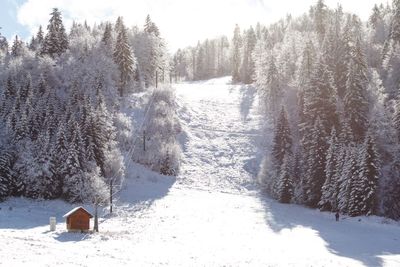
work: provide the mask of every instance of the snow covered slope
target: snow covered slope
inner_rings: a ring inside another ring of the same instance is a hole
[[[262,153],[257,147],[262,146],[260,118],[257,114],[254,88],[229,85],[229,77],[210,81],[176,85],[179,115],[182,121],[184,132],[181,137],[183,148],[182,171],[179,177],[175,178],[161,176],[136,165],[130,170],[125,188],[121,193],[113,216],[104,215],[101,220],[100,233],[91,235],[66,233],[62,217],[72,206],[60,201],[32,201],[14,198],[0,204],[0,266],[53,266],[57,265],[80,266],[297,266],[400,266],[400,227],[393,222],[376,217],[344,218],[339,222],[334,222],[334,215],[293,205],[279,204],[265,197],[256,190],[254,179]],[[48,216],[57,216],[57,232],[48,232]]]
[[[184,149],[181,172],[177,182],[192,187],[227,192],[235,191],[239,192],[253,187],[254,181],[261,158],[259,149],[261,140],[260,129],[262,128],[260,124],[261,120],[257,113],[255,94],[255,89],[249,86],[230,86],[230,77],[226,77],[202,82],[189,83],[176,85],[179,108],[178,112],[185,132],[182,139]]]

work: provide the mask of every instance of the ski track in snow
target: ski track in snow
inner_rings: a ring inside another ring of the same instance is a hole
[[[229,85],[229,77],[202,82],[179,84],[175,86],[177,90],[178,114],[182,122],[183,132],[180,136],[183,147],[181,174],[176,178],[160,176],[135,163],[128,173],[128,178],[120,195],[112,216],[104,214],[100,221],[100,234],[76,234],[66,233],[62,215],[74,206],[61,201],[36,201],[13,198],[0,204],[0,266],[228,266],[400,266],[400,227],[394,223],[384,225],[379,217],[344,218],[339,222],[335,222],[332,213],[324,213],[294,205],[283,205],[270,200],[257,191],[254,179],[263,153],[256,148],[262,146],[260,117],[257,113],[255,91],[252,87]],[[49,232],[48,220],[49,216],[57,216],[57,231]]]

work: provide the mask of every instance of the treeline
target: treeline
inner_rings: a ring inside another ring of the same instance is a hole
[[[91,201],[95,198],[105,199],[111,183],[120,183],[125,171],[124,154],[131,156],[132,141],[135,137],[131,128],[130,117],[124,113],[124,99],[131,97],[133,93],[145,90],[155,85],[157,77],[161,80],[169,76],[169,57],[166,51],[165,44],[155,23],[148,16],[143,29],[126,27],[121,16],[115,23],[105,22],[91,27],[86,24],[74,22],[69,34],[64,28],[60,11],[54,8],[45,34],[41,26],[28,45],[16,37],[10,48],[4,36],[0,40],[0,201],[9,196],[24,196],[32,198],[50,199],[61,198],[71,202]],[[178,164],[174,161],[179,151],[170,149],[163,154],[165,158],[159,157],[157,162],[152,163],[152,168],[167,174],[174,174]],[[160,145],[156,149],[174,143],[176,132],[170,132],[169,140],[159,138]],[[163,110],[172,114],[174,105],[170,105]],[[167,88],[160,91],[171,91]]]
[[[228,75],[232,75],[232,80],[236,83],[241,82],[247,84],[253,83],[255,78],[255,63],[253,57],[253,53],[256,48],[257,41],[261,38],[266,38],[266,27],[257,24],[255,28],[251,27],[247,30],[241,31],[237,24],[234,30],[234,36],[231,41],[225,36],[214,39],[208,39],[202,42],[198,42],[197,46],[180,49],[174,55],[172,61],[172,74],[176,80],[184,79],[189,80],[201,80],[224,76]]]
[[[254,77],[264,111],[274,128],[274,137],[267,152],[259,177],[262,184],[271,196],[284,203],[297,203],[329,211],[338,211],[351,216],[381,214],[396,219],[400,219],[400,174],[399,170],[400,136],[399,68],[400,58],[400,1],[395,0],[392,5],[375,6],[367,23],[363,23],[356,15],[344,13],[341,6],[331,10],[320,0],[308,13],[298,18],[288,17],[266,28],[256,43],[252,56],[254,64]],[[232,73],[237,76],[237,66]]]

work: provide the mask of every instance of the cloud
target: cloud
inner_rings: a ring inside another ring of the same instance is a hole
[[[81,21],[86,20],[91,24],[105,20],[115,20],[117,16],[122,15],[127,25],[143,25],[146,15],[149,14],[159,27],[162,34],[167,40],[172,49],[189,45],[193,45],[199,40],[225,34],[231,34],[236,23],[245,28],[258,22],[266,24],[276,21],[287,14],[298,15],[308,11],[310,5],[314,4],[317,0],[305,0],[297,1],[281,0],[277,1],[269,0],[153,0],[59,0],[27,0],[24,4],[20,5],[18,11],[18,22],[28,27],[32,34],[36,32],[39,25],[46,26],[49,19],[49,14],[53,7],[57,7],[62,11],[66,27],[70,26],[73,20]],[[374,3],[380,0],[368,0],[346,1],[342,0],[342,5],[346,11],[352,11],[361,15],[363,19],[367,17]],[[338,0],[327,0],[328,6],[335,7]]]

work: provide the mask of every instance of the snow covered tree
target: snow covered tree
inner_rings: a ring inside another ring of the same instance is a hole
[[[310,84],[310,89],[309,93],[305,94],[304,107],[305,116],[307,117],[307,123],[310,125],[314,125],[317,117],[319,117],[324,127],[324,132],[329,133],[334,126],[336,128],[338,124],[337,105],[337,93],[336,89],[334,85],[332,74],[329,70],[327,66],[321,58],[313,74]]]
[[[121,97],[125,95],[126,88],[134,78],[135,67],[136,63],[130,45],[129,45],[126,31],[125,26],[122,24],[118,33],[116,44],[114,51],[114,60],[118,67],[119,71],[119,93]]]
[[[17,57],[22,55],[23,51],[23,43],[18,37],[18,35],[16,35],[12,46],[11,49],[11,54],[13,57]]]
[[[10,195],[12,191],[12,167],[14,159],[11,153],[7,151],[3,151],[1,155],[0,156],[0,201],[4,200],[6,197],[10,196]]]
[[[243,43],[243,58],[241,68],[240,70],[241,74],[241,81],[242,81],[246,84],[251,84],[253,81],[254,74],[255,64],[253,60],[252,54],[254,50],[256,43],[256,36],[254,31],[252,27],[250,27],[250,28],[246,33]]]
[[[278,201],[282,203],[290,203],[293,196],[293,175],[291,165],[291,154],[286,154],[284,158],[279,177],[277,184],[277,191]]]
[[[272,152],[272,156],[275,167],[278,171],[278,174],[283,162],[285,156],[292,154],[292,140],[290,128],[286,112],[283,106],[282,106],[280,114],[277,123],[274,136]]]
[[[232,79],[234,83],[236,83],[240,81],[240,74],[241,56],[242,40],[240,32],[240,29],[238,25],[236,25],[232,42],[231,60],[232,62]]]
[[[314,20],[316,31],[318,35],[320,41],[322,42],[323,39],[325,35],[326,29],[326,23],[328,12],[327,7],[324,2],[323,0],[318,0],[318,1],[315,7],[314,8]]]
[[[271,117],[275,121],[279,111],[278,111],[283,95],[280,79],[280,75],[275,63],[275,58],[272,54],[269,59],[266,75],[266,80],[265,84],[266,88],[262,88],[263,90],[263,97],[266,101],[265,105],[266,105]]]
[[[358,39],[357,41],[354,50],[352,59],[349,65],[349,72],[347,77],[346,92],[344,99],[344,107],[345,115],[348,119],[356,141],[363,140],[366,131],[368,120],[368,111],[369,105],[367,95],[367,88],[366,84],[367,78],[367,68],[364,56],[361,50],[361,45]]]
[[[159,37],[160,33],[158,28],[155,23],[151,20],[150,15],[147,15],[144,27],[144,31],[149,34],[153,34],[157,37]]]
[[[54,58],[55,56],[60,55],[68,49],[69,43],[67,35],[62,21],[61,12],[55,7],[52,12],[48,27],[47,28],[48,31],[44,39],[42,49],[42,53],[50,56]]]
[[[338,205],[337,210],[343,213],[348,213],[349,209],[349,204],[351,192],[354,185],[353,181],[357,178],[358,172],[357,174],[358,166],[358,149],[354,145],[350,145],[343,151],[344,155],[338,159],[338,164],[341,164],[342,168],[339,176],[337,176],[339,185],[338,201]]]
[[[321,210],[337,211],[337,195],[339,190],[338,186],[337,175],[338,170],[336,169],[337,165],[337,158],[339,154],[339,143],[335,128],[333,128],[331,134],[329,141],[329,147],[327,152],[326,159],[325,172],[326,176],[324,185],[322,187],[322,194],[321,199],[318,204]]]
[[[391,163],[390,174],[389,180],[383,189],[384,193],[382,203],[384,215],[396,220],[400,220],[400,153],[398,145],[394,151],[393,160]]]
[[[375,142],[373,137],[370,132],[366,137],[363,145],[360,151],[360,156],[359,169],[356,173],[357,175],[354,180],[352,180],[353,185],[351,187],[350,197],[348,207],[348,212],[350,216],[369,215],[376,214],[377,204],[377,198],[379,174],[380,171],[379,156],[376,150]]]
[[[326,155],[327,149],[325,128],[320,118],[317,116],[312,133],[312,140],[310,143],[309,153],[307,161],[307,172],[305,176],[307,177],[305,186],[306,190],[305,192],[306,196],[305,202],[308,206],[316,208],[321,198],[322,191],[322,187],[325,181],[326,173],[325,174],[326,160]]]

